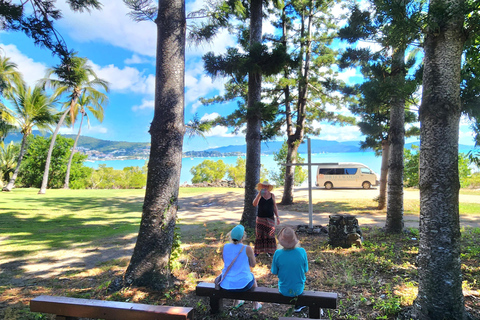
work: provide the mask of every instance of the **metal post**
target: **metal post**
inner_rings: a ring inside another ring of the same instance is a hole
[[[307,137],[308,147],[308,183],[309,203],[309,228],[313,230],[313,216],[312,195],[312,187],[311,158],[311,139]]]

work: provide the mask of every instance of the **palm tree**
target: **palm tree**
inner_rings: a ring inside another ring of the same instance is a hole
[[[0,94],[2,95],[5,93],[9,92],[14,85],[14,83],[19,83],[22,81],[22,77],[17,69],[17,65],[9,60],[11,59],[0,55]],[[0,146],[3,146],[3,142],[8,133],[16,127],[11,124],[15,121],[14,120],[6,107],[0,102]]]
[[[35,126],[41,130],[49,129],[51,124],[55,122],[54,118],[55,112],[54,106],[56,102],[56,95],[49,96],[39,85],[32,89],[22,82],[14,86],[6,93],[6,97],[12,106],[12,110],[9,112],[11,117],[15,117],[15,124],[23,135],[20,151],[15,169],[11,178],[7,185],[3,189],[3,191],[11,191],[13,187],[18,174],[23,157],[26,151],[26,144],[28,136],[32,133],[32,128]]]
[[[4,182],[8,182],[15,169],[16,163],[17,150],[12,140],[9,145],[5,147],[3,146],[0,147],[0,168],[2,183],[2,187]]]
[[[102,105],[107,99],[106,95],[102,93],[97,97],[88,94],[88,92],[83,92],[79,98],[75,107],[75,115],[80,114],[81,118],[77,135],[74,144],[72,148],[67,166],[67,169],[65,178],[64,189],[69,189],[69,181],[71,165],[76,146],[81,133],[81,129],[83,124],[84,117],[87,117],[87,123],[89,123],[88,114],[87,109],[98,121],[103,122],[104,112]]]
[[[108,93],[108,82],[98,78],[91,66],[87,64],[87,59],[76,56],[75,52],[63,59],[61,64],[54,68],[48,70],[45,78],[39,81],[44,87],[48,86],[57,90],[59,94],[69,92],[69,102],[66,109],[60,118],[54,131],[47,156],[44,174],[40,190],[37,194],[45,194],[47,186],[50,163],[54,145],[57,134],[64,121],[68,113],[73,124],[74,120],[77,101],[83,93],[98,99],[103,93],[97,89],[102,89]],[[56,79],[49,78],[55,74]]]

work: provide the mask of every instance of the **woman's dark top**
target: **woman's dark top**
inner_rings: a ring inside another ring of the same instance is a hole
[[[258,217],[267,218],[273,218],[274,216],[274,205],[272,197],[271,198],[267,200],[261,196],[258,205]]]

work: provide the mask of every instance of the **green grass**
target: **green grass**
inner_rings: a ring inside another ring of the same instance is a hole
[[[197,319],[276,319],[287,314],[290,307],[265,303],[263,311],[253,314],[248,307],[243,310],[230,310],[218,316],[210,316],[208,302],[195,296],[194,289],[197,281],[212,281],[221,268],[220,248],[231,226],[224,221],[211,221],[194,225],[190,232],[181,235],[183,246],[173,274],[182,284],[166,292],[150,292],[141,288],[127,289],[112,293],[107,290],[109,282],[123,274],[129,259],[115,259],[100,264],[92,270],[74,269],[62,270],[61,277],[43,278],[26,274],[22,266],[42,260],[42,253],[81,247],[95,248],[98,243],[117,240],[137,236],[145,190],[48,190],[46,195],[37,195],[38,189],[16,189],[9,193],[0,193],[0,311],[0,319],[51,319],[28,311],[28,302],[31,297],[42,294],[194,307]],[[419,242],[418,228],[409,228],[409,232],[399,235],[386,235],[380,228],[362,227],[364,238],[363,248],[330,248],[325,235],[299,234],[299,238],[309,257],[306,289],[340,293],[338,309],[325,311],[330,319],[394,319],[401,308],[412,305],[418,289],[418,274],[416,264]],[[464,290],[468,290],[466,301],[473,315],[480,318],[480,308],[475,297],[480,296],[480,228],[462,228],[461,255]],[[368,199],[329,200],[314,204],[314,211],[334,213],[366,214],[375,212],[376,202]],[[260,286],[277,287],[277,278],[269,272],[271,260],[261,254],[254,272]],[[243,197],[243,189],[213,188],[181,188],[180,195],[189,196],[235,192]],[[477,203],[460,203],[461,214],[480,213]],[[418,200],[405,200],[405,213],[418,214]],[[254,241],[254,234],[250,232],[248,242]],[[300,208],[308,204],[294,204]]]
[[[0,258],[18,257],[42,250],[57,248],[67,249],[74,246],[88,245],[95,240],[130,233],[137,233],[141,215],[144,190],[50,190],[44,195],[37,195],[38,189],[15,189],[13,193],[1,193],[0,204],[2,211],[0,218],[0,235],[3,239],[0,249]]]

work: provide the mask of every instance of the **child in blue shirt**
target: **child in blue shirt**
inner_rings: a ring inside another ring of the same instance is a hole
[[[273,257],[271,272],[274,274],[278,275],[278,284],[279,292],[285,296],[294,297],[303,293],[306,278],[305,274],[308,270],[308,261],[305,249],[297,246],[299,242],[293,229],[289,227],[285,227],[280,232],[278,236],[278,242],[283,248],[276,250]]]

